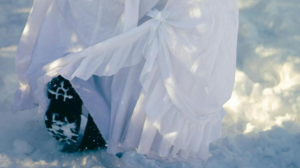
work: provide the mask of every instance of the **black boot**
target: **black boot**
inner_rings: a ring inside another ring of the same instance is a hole
[[[93,120],[84,106],[82,101],[79,96],[74,89],[69,81],[65,79],[61,75],[54,78],[48,83],[47,90],[47,95],[50,100],[48,108],[45,115],[45,123],[47,128],[51,135],[64,144],[63,151],[70,152],[80,151],[88,149],[92,150],[100,148],[105,148],[106,144],[101,134]]]

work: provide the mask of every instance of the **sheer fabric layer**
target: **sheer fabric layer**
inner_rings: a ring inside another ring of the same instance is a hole
[[[47,100],[44,94],[45,85],[53,76],[60,74],[71,81],[77,91],[82,98],[108,143],[108,153],[115,153],[123,151],[129,148],[137,148],[138,152],[157,159],[161,158],[169,161],[196,158],[207,159],[209,144],[220,136],[221,122],[225,113],[222,106],[231,96],[234,81],[238,16],[236,1],[206,0],[168,0],[166,4],[160,2],[155,7],[162,10],[153,9],[148,11],[153,6],[153,2],[144,2],[131,8],[136,7],[139,14],[147,12],[147,16],[140,16],[141,23],[130,23],[129,27],[122,18],[128,18],[124,1],[118,0],[107,1],[101,0],[88,2],[83,0],[71,1],[65,0],[61,1],[53,0],[42,23],[31,57],[27,57],[30,63],[26,71],[27,84],[32,89],[24,89],[23,92],[33,96],[37,101],[42,111],[47,107]]]

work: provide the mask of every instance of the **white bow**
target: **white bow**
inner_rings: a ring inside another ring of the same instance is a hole
[[[159,33],[158,31],[161,27],[162,25],[167,23],[167,21],[169,14],[166,10],[159,11],[156,9],[152,10],[150,10],[146,15],[152,18],[152,25],[146,42],[142,50],[142,54],[143,53],[146,60],[144,67],[142,71],[140,79],[141,81],[145,81],[146,75],[148,73],[152,70],[153,66],[158,54],[162,42],[159,37]],[[150,83],[151,82],[145,82],[144,85],[144,89],[147,91],[149,87]]]
[[[143,49],[143,52],[145,55],[146,51],[145,52],[146,48],[147,47],[152,43],[157,31],[157,30],[162,23],[167,23],[167,19],[169,16],[169,12],[165,10],[160,11],[156,9],[152,9],[154,10],[150,10],[146,15],[152,18],[153,20],[152,26],[146,43]]]

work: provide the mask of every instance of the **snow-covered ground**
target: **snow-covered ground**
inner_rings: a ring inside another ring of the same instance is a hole
[[[47,167],[73,167],[102,168],[128,167],[133,168],[143,167],[187,168],[191,167],[222,168],[300,168],[300,16],[300,0],[240,0],[239,4],[240,10],[240,26],[237,63],[236,80],[234,91],[230,100],[225,105],[227,114],[223,122],[223,133],[222,138],[211,145],[211,156],[206,162],[184,163],[174,163],[168,164],[146,159],[144,156],[139,155],[132,151],[125,153],[121,159],[107,154],[103,151],[68,154],[59,152],[61,147],[45,130],[42,116],[38,114],[36,109],[20,112],[12,112],[10,108],[14,92],[18,86],[17,79],[14,68],[14,58],[20,36],[23,29],[32,4],[32,0],[0,0],[0,129],[0,167],[9,167],[13,168],[30,167],[42,168]]]

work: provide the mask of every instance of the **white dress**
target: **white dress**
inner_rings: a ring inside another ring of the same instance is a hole
[[[48,104],[45,88],[46,84],[55,76],[59,74],[70,80],[83,101],[108,144],[107,152],[113,154],[134,148],[137,152],[152,158],[161,159],[169,161],[184,160],[191,158],[207,159],[209,155],[209,144],[221,136],[221,122],[225,112],[221,106],[230,98],[234,82],[236,63],[236,54],[238,23],[238,9],[236,0],[89,0],[35,0],[33,7],[20,42],[16,59],[17,72],[20,82],[20,87],[15,96],[14,110],[20,110],[27,109],[39,105],[40,112],[44,112]]]

